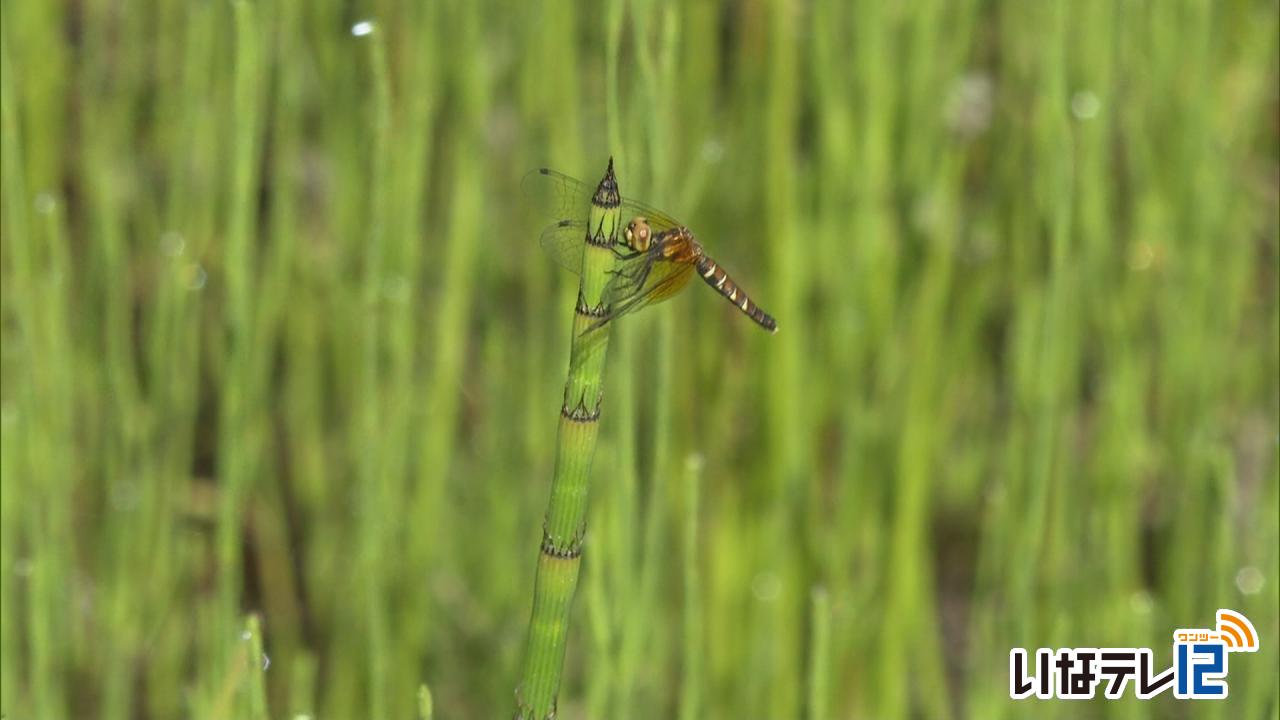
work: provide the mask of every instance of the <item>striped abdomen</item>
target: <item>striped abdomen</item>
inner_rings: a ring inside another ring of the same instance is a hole
[[[696,269],[706,283],[715,289],[755,322],[770,332],[777,332],[777,326],[775,319],[750,300],[746,293],[742,290],[714,260],[705,255],[701,255],[698,259]]]

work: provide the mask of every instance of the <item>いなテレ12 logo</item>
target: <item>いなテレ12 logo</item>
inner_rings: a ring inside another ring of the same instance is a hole
[[[1042,699],[1093,699],[1101,685],[1104,698],[1119,699],[1132,685],[1132,692],[1138,699],[1150,699],[1173,687],[1175,698],[1197,700],[1227,698],[1228,659],[1231,653],[1255,653],[1259,645],[1258,635],[1252,624],[1243,614],[1227,609],[1218,609],[1216,629],[1178,629],[1173,634],[1173,665],[1162,672],[1155,671],[1151,648],[1038,648],[1035,653],[1034,667],[1029,666],[1028,653],[1024,648],[1011,649],[1009,659],[1010,698],[1017,699],[1036,697]]]

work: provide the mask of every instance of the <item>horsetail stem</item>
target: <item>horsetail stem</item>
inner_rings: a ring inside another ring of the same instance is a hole
[[[574,313],[570,364],[561,407],[555,467],[550,498],[544,521],[522,679],[516,690],[517,720],[543,720],[554,716],[566,646],[569,615],[578,578],[584,537],[589,475],[597,437],[602,395],[602,375],[611,323],[591,329],[594,323],[605,315],[604,292],[615,258],[612,248],[621,225],[620,200],[611,160],[592,200],[584,246],[580,286]]]
[[[264,720],[268,717],[265,673],[269,664],[269,660],[265,652],[260,618],[256,615],[249,615],[246,619],[242,638],[247,641],[246,668],[248,672],[247,689],[247,716],[252,720]]]

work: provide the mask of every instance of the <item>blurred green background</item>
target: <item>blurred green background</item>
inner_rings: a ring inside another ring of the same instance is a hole
[[[547,164],[595,184],[612,154],[622,190],[681,217],[782,328],[769,337],[702,285],[620,323],[612,343],[584,566],[559,706],[559,718],[1280,718],[1280,467],[1280,318],[1277,311],[1280,104],[1276,0],[789,2],[156,2],[3,0],[2,12],[3,348],[0,707],[7,718],[243,718],[344,718],[412,718],[424,682],[442,719],[511,716],[550,475],[576,280],[544,258],[518,186],[528,169]],[[1263,638],[1258,654],[1233,656],[1226,703],[1009,701],[1008,650],[1015,646],[1151,646],[1167,668],[1173,628],[1210,626],[1218,606],[1246,613]],[[263,633],[246,639],[247,614],[260,615]]]

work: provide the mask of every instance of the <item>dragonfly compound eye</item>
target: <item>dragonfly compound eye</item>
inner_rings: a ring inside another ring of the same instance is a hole
[[[648,249],[651,237],[651,231],[646,218],[638,216],[631,220],[628,224],[624,234],[628,245],[633,249],[639,251],[644,251]]]

